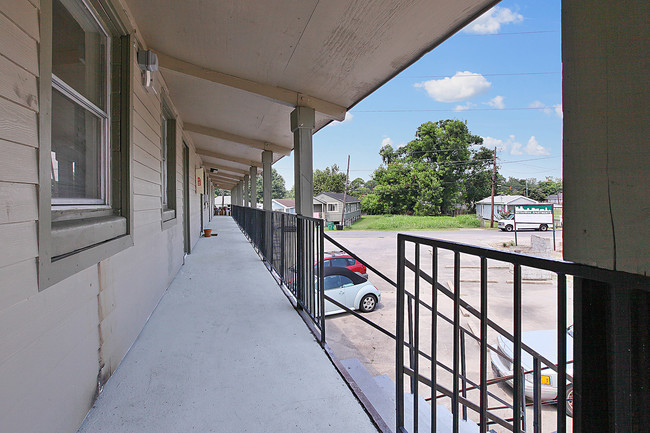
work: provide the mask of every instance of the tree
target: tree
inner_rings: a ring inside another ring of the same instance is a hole
[[[491,195],[492,191],[493,159],[494,156],[493,151],[484,147],[480,147],[479,149],[473,152],[468,168],[467,174],[463,186],[463,195],[464,201],[468,206],[471,211],[475,210],[476,202],[481,200]]]
[[[285,186],[285,182],[282,176],[277,172],[275,168],[272,168],[272,178],[271,182],[272,186],[272,194],[271,192],[272,199],[280,199],[286,197],[287,193]],[[258,176],[256,181],[257,197],[257,202],[262,204],[263,200],[263,176]]]
[[[431,215],[450,214],[456,209],[457,205],[469,202],[473,204],[484,191],[487,185],[491,186],[491,172],[492,152],[484,147],[475,148],[484,141],[480,136],[471,134],[465,122],[458,120],[443,120],[435,122],[426,122],[418,127],[414,139],[406,145],[395,150],[389,145],[384,145],[380,151],[383,164],[373,173],[373,179],[377,185],[367,197],[365,209],[387,213],[411,213],[419,215]]]
[[[368,194],[372,192],[372,188],[374,188],[374,182],[370,184],[366,182],[361,178],[356,178],[350,182],[348,189],[348,194],[356,198],[361,199]]]
[[[318,169],[313,172],[313,191],[315,196],[323,192],[330,192],[343,193],[345,188],[346,174],[340,171],[338,165],[334,164],[330,167],[327,167],[323,170]]]
[[[225,190],[218,188],[215,187],[214,191],[215,197],[223,195],[228,196],[232,195],[231,194],[230,190]]]

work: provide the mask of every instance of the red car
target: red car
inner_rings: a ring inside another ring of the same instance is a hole
[[[339,251],[332,252],[324,252],[324,259],[325,267],[340,267],[347,268],[351,270],[366,279],[368,278],[366,267],[361,263],[355,259],[343,252]]]

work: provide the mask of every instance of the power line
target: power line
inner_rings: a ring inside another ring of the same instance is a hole
[[[476,73],[459,75],[434,75],[412,76],[405,76],[401,78],[452,78],[461,78],[483,76],[483,77],[494,76],[519,76],[542,75],[554,75],[561,74],[561,71],[554,72],[530,72],[508,73],[496,73],[480,74]]]
[[[545,106],[543,107],[528,107],[506,108],[464,108],[460,110],[452,109],[399,109],[377,110],[354,110],[353,114],[364,113],[398,113],[405,112],[403,113],[414,112],[454,112],[477,111],[510,111],[533,110],[545,110],[552,109],[552,107]]]
[[[556,33],[560,33],[560,30],[543,30],[539,31],[516,32],[499,33],[487,34],[473,34],[463,33],[462,36],[468,36],[472,37],[481,36],[479,37],[486,36],[501,36],[518,35],[533,34]]]

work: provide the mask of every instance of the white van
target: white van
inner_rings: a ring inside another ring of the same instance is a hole
[[[510,232],[514,230],[515,226],[515,214],[516,216],[516,224],[517,230],[529,229],[545,231],[553,227],[553,204],[546,204],[544,205],[529,205],[517,206],[514,213],[509,214],[506,218],[498,221],[498,228],[504,231]]]

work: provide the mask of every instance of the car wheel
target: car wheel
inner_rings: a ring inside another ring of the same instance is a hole
[[[574,397],[573,389],[573,385],[568,385],[566,391],[566,413],[569,417],[573,417],[573,395]]]
[[[542,231],[546,231],[548,230],[548,226],[546,224],[542,224],[541,226],[540,224],[539,230]]]
[[[359,310],[364,313],[366,313],[370,312],[374,310],[377,304],[377,299],[374,295],[370,294],[366,294],[361,300],[359,306]]]
[[[506,225],[505,227],[505,231],[508,232],[512,232],[513,230],[513,226],[511,225]]]

